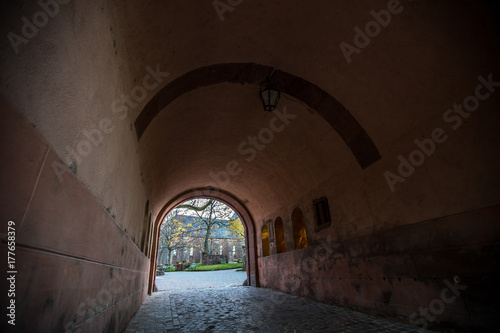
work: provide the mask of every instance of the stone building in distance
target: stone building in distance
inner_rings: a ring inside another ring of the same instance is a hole
[[[228,227],[218,227],[212,230],[209,242],[210,246],[210,254],[215,254],[227,256],[229,262],[236,261],[243,258],[243,247],[245,244],[245,240],[232,232]],[[186,246],[184,247],[173,250],[170,256],[170,260],[168,257],[169,255],[167,251],[159,252],[158,264],[167,264],[172,264],[186,260],[191,263],[201,263],[202,254],[204,250],[205,232],[203,230],[191,232],[188,231],[185,240]],[[179,217],[187,223],[196,224],[197,216],[181,216]]]

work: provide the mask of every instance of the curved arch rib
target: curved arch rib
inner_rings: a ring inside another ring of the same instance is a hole
[[[201,87],[224,82],[237,83],[260,84],[266,77],[271,75],[272,82],[276,84],[281,91],[303,102],[313,109],[329,123],[337,132],[349,148],[361,167],[366,168],[381,158],[380,154],[372,140],[364,129],[344,106],[322,89],[310,82],[294,75],[267,66],[251,63],[227,63],[208,66],[193,70],[176,79],[165,86],[148,102],[135,121],[136,132],[139,141],[153,119],[162,110],[173,101],[185,93]]]

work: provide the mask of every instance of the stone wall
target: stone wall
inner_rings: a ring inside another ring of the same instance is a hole
[[[2,108],[1,221],[14,220],[18,225],[19,299],[27,300],[18,308],[23,331],[62,331],[68,323],[86,331],[120,331],[143,298],[148,260],[139,250],[147,227],[146,214],[157,224],[161,209],[193,189],[216,189],[243,207],[247,216],[247,244],[250,284],[273,287],[405,319],[419,306],[429,305],[455,276],[468,286],[434,321],[445,324],[483,327],[497,310],[493,300],[498,273],[498,209],[500,190],[498,142],[500,119],[498,16],[493,2],[400,1],[403,10],[348,62],[339,44],[356,42],[356,27],[365,28],[387,4],[375,1],[331,2],[268,2],[247,0],[221,23],[211,5],[194,11],[191,2],[176,2],[175,10],[161,1],[151,2],[69,1],[15,52],[8,37],[0,41],[0,92],[16,109]],[[309,248],[294,251],[289,232],[285,235],[288,252],[277,254],[273,245],[270,256],[256,259],[262,225],[281,216],[290,231],[289,213],[300,205],[305,215]],[[30,20],[43,13],[38,1],[3,1],[1,31],[22,34],[24,17]],[[275,74],[283,94],[276,114],[263,111],[256,94],[260,81]],[[313,199],[328,196],[333,220],[330,227],[317,231],[311,207]],[[358,163],[356,151],[375,158],[367,142],[373,142],[381,158],[372,164]],[[447,136],[446,142],[418,151],[436,129]],[[146,129],[135,121],[156,107],[158,112]],[[119,288],[110,283],[127,272],[136,277]],[[413,170],[401,170],[400,158],[415,160]],[[73,167],[57,179],[52,165]],[[93,134],[104,123],[109,124],[100,143]],[[392,189],[384,175],[387,170],[399,177]],[[249,139],[253,137],[263,144],[253,153]],[[261,38],[241,39],[250,29]],[[491,83],[478,88],[479,78],[491,78]],[[1,251],[5,250],[5,230],[2,231]],[[320,254],[330,248],[333,257]],[[335,29],[323,28],[334,21]],[[290,22],[300,22],[293,30]],[[251,155],[240,153],[240,146]],[[460,111],[456,103],[466,104]]]
[[[244,245],[244,240],[220,238],[222,239],[215,239],[211,240],[212,249],[212,253],[219,253],[227,256],[228,260],[232,260],[237,261],[238,258],[242,258],[243,252],[242,245]],[[171,256],[171,263],[175,263],[178,261],[188,260],[190,262],[195,263],[200,262],[204,246],[204,238],[191,238],[187,247],[175,250],[175,254]],[[158,261],[158,262],[163,264],[169,262],[169,258],[167,258],[167,251],[164,251]],[[193,247],[193,255],[190,255],[191,247]],[[222,245],[222,253],[220,253],[220,245]],[[233,245],[235,250],[233,253]]]
[[[227,264],[227,256],[225,255],[205,254],[203,254],[202,257],[202,264],[205,265],[212,265],[221,264],[222,261],[225,261]]]
[[[264,287],[272,288],[322,301],[341,305],[368,312],[394,317],[421,327],[428,326],[452,327],[466,329],[494,330],[500,306],[490,295],[500,295],[498,275],[500,271],[498,260],[500,228],[496,222],[500,213],[500,205],[492,207],[409,225],[392,228],[373,233],[336,242],[326,238],[307,248],[259,258],[260,283]],[[285,223],[285,228],[291,227]]]
[[[65,172],[60,182],[52,167],[52,163],[61,161],[52,148],[22,116],[4,102],[1,107],[2,120],[0,124],[0,155],[2,159],[0,173],[2,190],[8,189],[9,195],[2,196],[0,204],[0,219],[3,225],[10,220],[15,222],[16,236],[16,330],[20,332],[61,332],[70,329],[81,332],[121,332],[146,296],[149,261],[115,220],[81,182],[70,172]],[[5,234],[1,234],[2,240],[0,247],[1,253],[6,253]],[[6,298],[2,297],[2,308],[6,308]]]

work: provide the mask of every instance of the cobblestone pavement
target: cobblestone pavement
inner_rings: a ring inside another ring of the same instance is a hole
[[[182,283],[177,281],[178,285],[175,290],[157,292],[147,298],[127,328],[126,333],[139,332],[232,332],[377,332],[412,333],[430,332],[412,326],[390,321],[338,307],[321,303],[275,291],[269,289],[228,285],[202,289],[182,289]],[[201,279],[205,273],[197,272],[191,273],[193,278]]]
[[[247,277],[247,273],[244,271],[230,270],[220,270],[222,271],[192,272],[187,272],[183,271],[177,272],[167,272],[165,275],[156,277],[156,285],[159,291],[179,290],[188,289],[199,289],[223,287],[229,286],[242,285],[244,281]]]

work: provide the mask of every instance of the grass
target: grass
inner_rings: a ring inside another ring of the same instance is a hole
[[[222,270],[233,269],[242,268],[243,264],[244,263],[229,263],[223,264],[209,265],[203,266],[201,263],[196,266],[196,269],[186,269],[183,271],[209,271]],[[171,272],[175,271],[175,266],[167,270],[164,269],[166,268],[161,268],[166,272]]]
[[[202,265],[201,263],[197,265],[195,270],[198,271],[203,271],[222,270],[231,269],[242,268],[243,263],[228,263],[224,264],[208,265]]]

